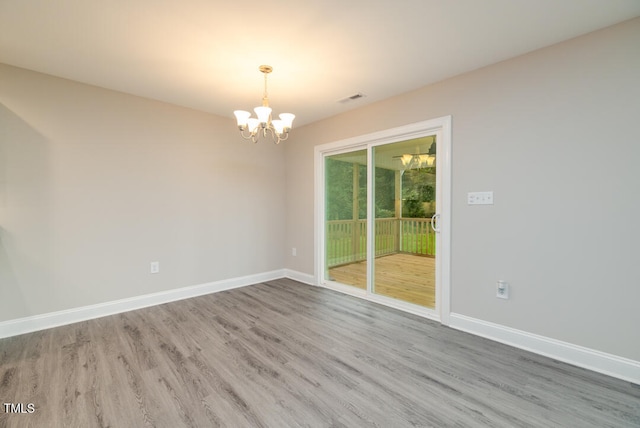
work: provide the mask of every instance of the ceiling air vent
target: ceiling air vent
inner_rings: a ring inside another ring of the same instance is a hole
[[[357,93],[339,100],[337,101],[342,104],[354,101],[359,99],[365,97],[365,95],[361,93]]]

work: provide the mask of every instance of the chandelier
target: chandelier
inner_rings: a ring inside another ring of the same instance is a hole
[[[427,153],[423,153],[405,154],[398,156],[394,156],[394,158],[400,161],[404,170],[411,169],[430,168],[435,167],[436,163],[436,145],[434,141],[431,145]]]
[[[403,169],[417,169],[424,168],[433,167],[435,163],[435,157],[424,153],[418,154],[405,154],[398,157],[403,166]]]
[[[295,115],[290,113],[283,113],[279,115],[279,119],[272,120],[272,110],[269,106],[267,87],[267,75],[273,71],[272,67],[268,65],[261,65],[258,70],[264,74],[264,90],[262,102],[262,106],[253,108],[258,118],[252,118],[250,112],[241,110],[234,111],[238,127],[243,138],[252,141],[256,143],[261,136],[266,138],[269,134],[274,143],[278,144],[288,138],[291,127]]]

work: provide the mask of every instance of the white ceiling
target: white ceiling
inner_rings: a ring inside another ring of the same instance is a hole
[[[640,15],[640,0],[273,0],[267,1],[167,0],[0,0],[0,62],[107,88],[181,105],[231,118],[235,109],[249,110],[261,102],[263,78],[258,69],[259,64],[271,64],[275,69],[269,77],[269,94],[274,113],[291,112],[296,114],[295,127],[321,119],[620,22]],[[359,92],[366,94],[364,98],[346,104],[337,101]]]

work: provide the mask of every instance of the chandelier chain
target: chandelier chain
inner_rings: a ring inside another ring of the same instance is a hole
[[[268,106],[268,96],[267,83],[267,79],[268,73],[264,73],[264,83],[263,102],[263,106]]]

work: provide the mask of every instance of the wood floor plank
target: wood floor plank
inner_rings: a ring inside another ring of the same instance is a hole
[[[373,287],[375,293],[380,295],[431,308],[435,308],[435,258],[403,253],[399,253],[375,258],[375,281]],[[337,282],[363,289],[367,288],[367,261],[361,261],[329,268],[329,277]]]
[[[449,328],[423,318],[321,288],[306,286],[286,278],[261,284],[0,340],[0,398],[5,402],[35,403],[34,414],[9,414],[0,409],[0,427],[89,427],[126,426],[147,427],[274,427],[307,426],[357,427],[361,426],[398,427],[428,426],[509,427],[640,427],[640,387]]]

